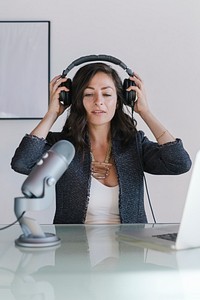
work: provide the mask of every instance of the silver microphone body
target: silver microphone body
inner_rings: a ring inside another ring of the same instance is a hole
[[[44,192],[44,181],[50,186],[54,185],[62,175],[68,167],[72,160],[75,154],[75,150],[73,145],[68,141],[64,140],[60,140],[51,147],[49,151],[45,153],[41,159],[34,167],[24,182],[21,188],[23,194],[30,198],[35,198],[42,197]]]

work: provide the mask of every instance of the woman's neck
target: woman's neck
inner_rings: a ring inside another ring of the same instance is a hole
[[[104,126],[97,126],[99,127],[95,127],[89,128],[89,135],[91,146],[99,146],[104,145],[109,143],[111,138],[110,130],[110,126],[109,128]]]

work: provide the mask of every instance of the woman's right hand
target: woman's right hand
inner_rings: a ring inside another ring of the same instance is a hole
[[[32,131],[30,134],[36,136],[40,138],[46,138],[52,126],[60,115],[64,112],[67,107],[61,104],[59,100],[59,95],[61,91],[66,91],[67,93],[68,89],[64,86],[60,87],[61,82],[66,82],[67,78],[62,78],[60,74],[51,80],[50,85],[50,100],[49,107],[47,112],[43,118],[39,123]]]
[[[67,78],[62,78],[61,75],[58,75],[51,80],[50,85],[50,100],[48,112],[52,113],[56,113],[57,117],[61,115],[65,110],[67,107],[62,104],[59,100],[60,93],[61,91],[65,91],[67,92],[70,90],[65,87],[66,86],[61,86],[59,85],[67,80]]]

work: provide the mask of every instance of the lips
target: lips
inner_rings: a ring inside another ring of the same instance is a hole
[[[105,111],[101,110],[95,110],[91,112],[94,114],[100,114],[107,113]]]

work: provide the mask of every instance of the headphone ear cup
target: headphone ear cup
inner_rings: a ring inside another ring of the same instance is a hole
[[[137,98],[136,91],[127,91],[127,88],[131,86],[135,86],[137,85],[133,81],[129,79],[125,79],[123,83],[123,87],[124,99],[124,104],[130,106],[130,107],[134,107],[134,102],[135,102]]]
[[[68,78],[67,81],[64,82],[60,84],[60,86],[64,86],[68,89],[70,90],[68,92],[64,91],[61,91],[59,97],[59,101],[65,106],[70,106],[72,103],[72,82],[70,78]]]

